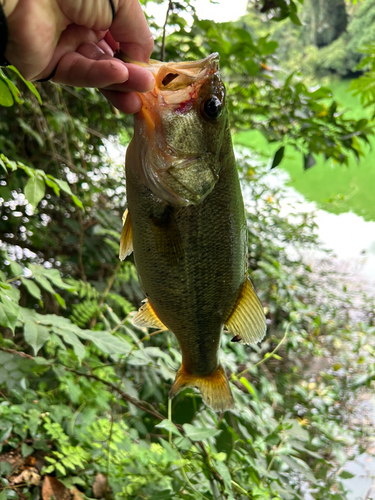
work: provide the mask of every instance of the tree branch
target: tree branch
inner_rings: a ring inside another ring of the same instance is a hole
[[[25,353],[21,351],[18,351],[14,349],[10,349],[0,346],[0,350],[11,354],[15,354],[27,359],[34,360],[34,357]]]
[[[168,4],[165,21],[163,27],[162,43],[161,50],[161,61],[165,61],[165,43],[166,33],[166,29],[168,22],[169,14],[170,12],[173,8],[173,4],[171,0],[170,0]]]

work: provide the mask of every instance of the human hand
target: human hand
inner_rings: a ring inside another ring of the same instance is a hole
[[[136,92],[150,91],[154,83],[153,75],[147,70],[139,66],[125,63],[113,57],[114,50],[120,49],[130,59],[148,62],[153,48],[152,37],[138,0],[113,0],[115,15],[114,20],[110,0],[6,0],[3,7],[7,20],[9,36],[5,56],[9,62],[15,66],[26,79],[33,81],[48,78],[55,69],[53,82],[82,87],[97,87],[118,108],[126,113],[134,113],[140,109],[141,101]]]

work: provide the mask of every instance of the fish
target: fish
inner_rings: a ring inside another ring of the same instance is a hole
[[[225,88],[220,75],[218,54],[214,53],[199,61],[169,62],[152,61],[146,66],[155,76],[155,85],[152,91],[140,95],[143,108],[134,116],[134,135],[127,149],[125,166],[126,174],[127,206],[120,244],[120,259],[124,259],[133,252],[141,287],[145,294],[145,299],[132,321],[136,326],[170,330],[176,337],[182,353],[182,362],[168,396],[172,400],[183,388],[192,387],[200,391],[203,401],[215,411],[222,411],[234,408],[234,400],[226,374],[220,362],[220,341],[224,326],[233,337],[232,341],[248,344],[261,342],[266,332],[266,323],[262,305],[247,274],[247,231],[245,211],[231,138]]]

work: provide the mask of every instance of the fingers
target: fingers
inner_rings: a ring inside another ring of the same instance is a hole
[[[49,59],[49,62],[42,72],[32,78],[34,81],[48,77],[56,67],[58,64],[60,67],[60,63],[64,57],[70,53],[75,53],[78,47],[85,43],[91,43],[96,44],[105,37],[105,32],[97,32],[83,26],[69,25],[61,35],[54,51]],[[79,84],[71,84],[77,86]]]
[[[86,43],[81,45],[76,52],[71,52],[62,57],[58,65],[56,73],[53,79],[56,83],[60,83],[82,87],[87,87],[108,88],[110,90],[125,92],[133,91],[144,92],[151,90],[154,85],[154,79],[151,73],[147,70],[132,64],[126,64],[108,54],[112,50],[103,39],[100,43],[101,47],[93,43]],[[101,49],[102,46],[105,50]]]
[[[148,62],[153,49],[153,39],[143,12],[138,0],[119,0],[119,3],[115,19],[110,29],[111,34],[116,41],[119,42],[122,52],[131,59],[137,61]]]
[[[127,81],[129,77],[129,72],[125,65],[118,64],[114,58],[99,60],[89,59],[76,52],[69,52],[60,59],[53,81],[59,83],[81,87],[97,87],[99,88],[106,87],[115,83],[122,83]]]
[[[94,2],[91,0],[71,2],[64,0],[57,0],[61,10],[64,14],[72,23],[96,30],[103,30],[110,27],[113,38],[119,43],[122,50],[129,58],[146,62],[148,62],[153,49],[153,39],[143,12],[138,0],[113,0],[116,13],[114,21],[112,24],[112,12],[109,0],[97,0]]]
[[[155,82],[154,77],[151,72],[146,69],[133,64],[125,64],[129,72],[129,76],[128,80],[124,83],[120,84],[112,84],[107,90],[126,91],[147,92],[153,89]]]
[[[128,93],[101,89],[100,92],[117,108],[127,114],[133,114],[137,112],[141,109],[142,102],[138,94],[134,92]]]

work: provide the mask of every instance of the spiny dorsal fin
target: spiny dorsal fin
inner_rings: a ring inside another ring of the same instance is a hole
[[[241,343],[248,344],[252,344],[260,342],[263,338],[266,332],[266,323],[263,308],[250,281],[247,278],[242,286],[239,296],[233,310],[225,324],[229,331],[234,336],[239,336]]]
[[[140,328],[156,328],[162,330],[166,330],[168,329],[160,320],[153,309],[149,301],[146,298],[143,304],[138,311],[134,317],[132,321],[134,325]]]
[[[123,227],[121,235],[120,244],[119,259],[124,260],[127,256],[131,254],[133,250],[133,235],[132,226],[128,209],[126,209],[124,213],[122,218],[123,222]]]
[[[225,372],[221,365],[213,373],[206,375],[193,375],[187,372],[183,363],[177,373],[176,378],[168,395],[170,400],[182,390],[188,387],[194,387],[200,391],[204,402],[214,410],[217,411],[223,411],[229,409],[234,408],[234,402],[232,394]]]

